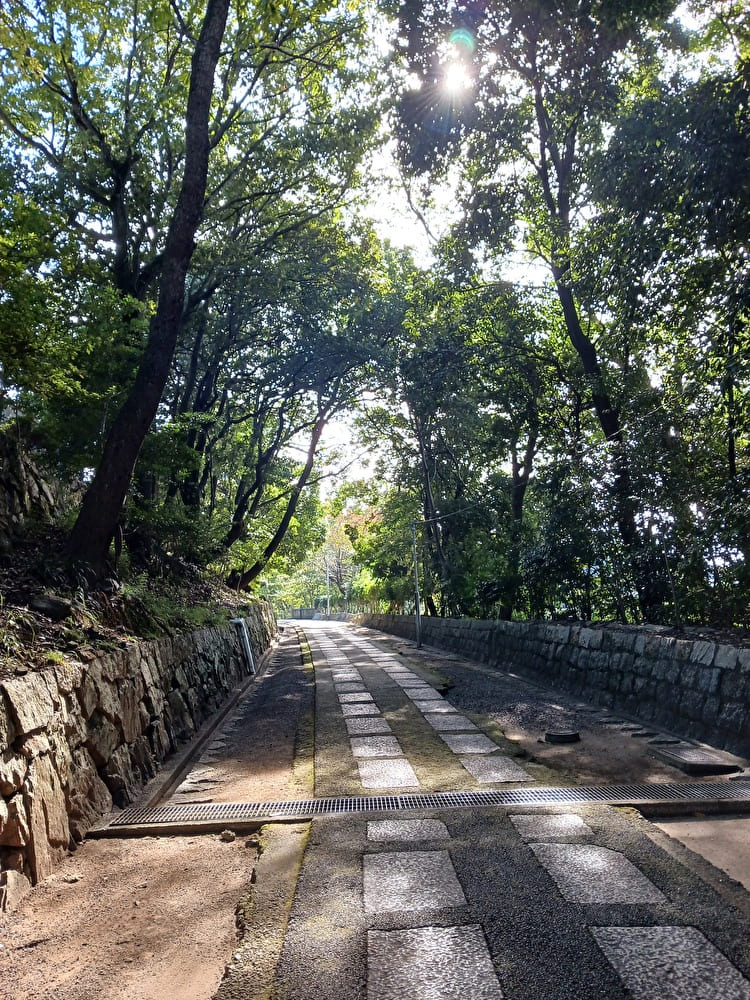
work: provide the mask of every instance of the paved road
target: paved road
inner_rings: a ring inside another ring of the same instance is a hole
[[[667,841],[633,811],[594,805],[582,807],[461,808],[320,818],[313,821],[271,996],[277,1000],[434,1000],[512,998],[516,1000],[626,1000],[750,1000],[750,912],[745,895],[732,886],[710,885],[661,845]],[[441,678],[422,657],[411,662],[384,637],[332,623],[304,625],[313,656],[316,681],[316,796],[370,795],[450,789],[525,787],[550,773],[503,739],[497,727],[459,712],[439,690]]]

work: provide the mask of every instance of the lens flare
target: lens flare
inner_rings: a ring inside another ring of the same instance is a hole
[[[467,28],[457,28],[452,31],[449,37],[449,42],[457,48],[464,50],[467,54],[471,54],[475,51],[476,45],[475,39],[472,33]]]

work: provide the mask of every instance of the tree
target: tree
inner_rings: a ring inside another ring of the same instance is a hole
[[[635,568],[644,612],[659,602],[660,594],[652,592],[647,550],[639,533],[619,405],[610,388],[611,379],[592,340],[577,289],[577,248],[589,199],[587,163],[604,142],[605,130],[616,118],[620,89],[631,57],[652,24],[662,23],[676,5],[670,0],[633,4],[569,0],[565,3],[498,1],[483,7],[460,3],[448,10],[410,0],[401,7],[402,36],[406,39],[405,65],[415,86],[400,95],[399,139],[402,156],[415,170],[445,170],[450,162],[458,163],[464,180],[463,198],[473,239],[491,255],[508,247],[514,227],[521,227],[528,247],[549,266],[570,342],[577,353],[600,430],[612,453],[612,485],[620,534]],[[473,81],[471,100],[462,104],[443,89],[443,68],[451,47]]]
[[[140,449],[157,411],[168,376],[177,342],[184,305],[186,277],[194,247],[194,239],[203,211],[209,152],[209,118],[215,71],[227,18],[228,0],[209,0],[193,56],[186,112],[185,162],[182,183],[165,242],[156,310],[150,325],[148,341],[131,391],[111,427],[95,477],[86,494],[69,542],[70,556],[99,574],[103,571]]]
[[[423,593],[429,613],[501,614],[510,618],[520,601],[520,561],[523,541],[526,495],[539,445],[553,423],[551,378],[562,370],[545,341],[541,304],[501,282],[486,283],[480,273],[463,267],[460,278],[451,272],[456,245],[442,247],[443,256],[431,274],[411,273],[406,284],[402,334],[382,359],[379,374],[381,385],[377,404],[367,404],[361,424],[365,441],[389,444],[390,468],[382,472],[420,510],[416,520],[424,559]],[[382,576],[382,563],[374,551],[362,559],[375,578]],[[395,519],[384,517],[378,532],[379,548]],[[388,542],[396,549],[408,542],[409,526],[405,538]]]
[[[345,530],[351,542],[356,563],[363,568],[353,586],[354,592],[363,604],[393,613],[403,613],[405,608],[413,605],[415,596],[411,525],[419,508],[419,499],[415,494],[400,487],[369,484],[362,489],[359,505],[350,513]],[[428,600],[431,593],[428,583],[427,594]]]
[[[744,615],[746,566],[750,565],[750,526],[746,517],[749,482],[745,451],[750,432],[750,399],[746,393],[749,298],[746,245],[750,229],[748,173],[750,142],[748,123],[748,44],[750,20],[741,6],[724,4],[699,35],[690,36],[692,50],[717,52],[711,61],[701,60],[699,75],[692,64],[666,78],[649,76],[630,95],[610,143],[592,175],[592,193],[602,208],[597,226],[611,246],[605,268],[601,253],[592,253],[585,267],[609,289],[606,300],[594,281],[590,282],[618,327],[628,324],[630,342],[645,353],[659,386],[650,393],[668,419],[666,433],[642,435],[643,449],[659,466],[658,485],[645,502],[672,566],[684,613],[727,621]],[[591,241],[595,250],[604,240]]]
[[[100,283],[111,286],[136,324],[150,315],[148,336],[140,338],[138,372],[126,380],[120,418],[110,425],[99,469],[71,539],[71,554],[101,572],[140,447],[158,409],[183,319],[220,285],[229,245],[263,255],[271,240],[281,238],[304,219],[334,208],[351,182],[362,148],[352,138],[360,125],[364,141],[375,115],[356,106],[355,88],[365,80],[370,68],[348,57],[362,42],[365,21],[356,9],[340,10],[323,1],[312,10],[289,12],[251,6],[232,13],[222,50],[228,4],[209,3],[202,22],[194,10],[182,14],[166,0],[142,8],[125,2],[102,9],[81,0],[13,4],[12,16],[0,13],[0,34],[5,70],[0,96],[0,117],[14,144],[53,178],[46,197],[61,207],[68,226],[100,267]],[[289,196],[272,221],[268,214],[286,192]],[[321,145],[313,156],[312,132]]]

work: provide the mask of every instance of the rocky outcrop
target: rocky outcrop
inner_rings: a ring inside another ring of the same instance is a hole
[[[125,807],[179,742],[189,739],[249,672],[236,624],[123,648],[85,664],[73,661],[21,676],[14,676],[0,683],[0,909],[12,906],[32,884],[45,877],[97,820],[114,806]],[[268,647],[277,627],[270,606],[259,603],[245,621],[256,659]]]
[[[487,621],[425,617],[421,619],[422,640],[428,644],[556,685],[566,691],[688,737],[697,739],[750,758],[750,650],[698,637],[670,635],[668,629],[657,626],[590,625],[575,623]],[[410,639],[415,639],[415,620],[410,616],[358,615],[353,619],[363,624]]]

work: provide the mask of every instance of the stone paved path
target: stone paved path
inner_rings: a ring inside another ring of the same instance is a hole
[[[534,807],[436,810],[420,813],[330,817],[314,820],[272,994],[275,1000],[465,1000],[542,1000],[750,1000],[750,939],[747,912],[734,907],[654,842],[643,819],[602,805],[569,810]],[[476,721],[458,712],[421,668],[361,633],[335,623],[305,625],[316,672],[316,795],[348,795],[526,785],[534,780],[534,767],[514,757]]]

